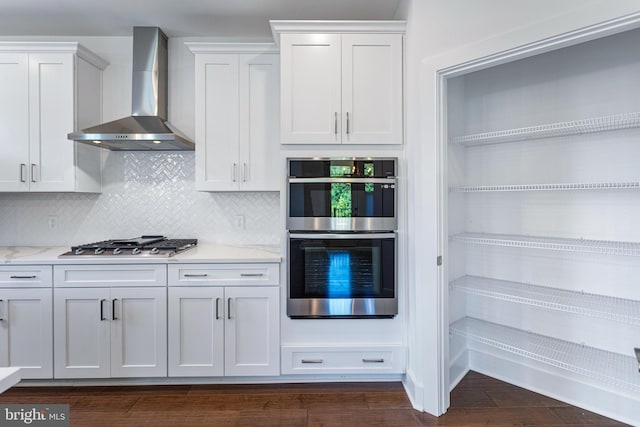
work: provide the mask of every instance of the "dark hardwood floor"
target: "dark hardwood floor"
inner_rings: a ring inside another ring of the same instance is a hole
[[[351,383],[228,385],[104,387],[15,387],[0,395],[0,404],[18,403],[41,404],[69,403],[71,426],[216,426],[256,426],[329,426],[333,427],[380,426],[603,426],[623,426],[623,424],[471,371],[452,392],[450,410],[440,418],[413,410],[400,383]]]

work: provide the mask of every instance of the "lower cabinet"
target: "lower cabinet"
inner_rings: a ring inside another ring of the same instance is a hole
[[[279,376],[280,368],[279,325],[280,307],[278,265],[214,265],[169,266],[168,312],[169,316],[168,341],[169,376]],[[232,284],[241,282],[243,286]],[[223,282],[230,286],[221,286]]]
[[[51,324],[52,314],[52,288],[26,288],[22,289],[14,288],[0,288],[0,367],[16,367],[21,368],[21,378],[26,379],[49,379],[53,377],[53,345]]]
[[[157,377],[167,376],[167,345],[166,332],[167,324],[166,307],[167,299],[165,287],[133,287],[111,288],[96,287],[92,288],[54,288],[54,325],[55,355],[54,374],[55,378]]]

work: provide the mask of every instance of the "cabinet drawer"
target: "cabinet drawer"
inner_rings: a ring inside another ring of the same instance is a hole
[[[222,285],[226,286],[239,285],[248,286],[275,285],[279,285],[279,264],[275,263],[271,264],[195,264],[173,265],[168,265],[168,278],[169,286],[200,286]]]
[[[54,266],[54,287],[123,287],[134,286],[138,287],[145,286],[167,286],[166,264],[150,264],[148,265],[67,265]]]
[[[392,373],[404,373],[404,346],[352,347],[337,347],[333,348],[323,347],[304,347],[282,346],[282,374],[309,374],[313,373],[330,374]]]
[[[52,286],[52,266],[48,265],[31,265],[27,266],[21,265],[19,266],[0,266],[0,287],[48,287]]]

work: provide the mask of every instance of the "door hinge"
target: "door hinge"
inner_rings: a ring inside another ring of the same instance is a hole
[[[441,266],[442,264],[442,256],[437,256],[437,266]]]

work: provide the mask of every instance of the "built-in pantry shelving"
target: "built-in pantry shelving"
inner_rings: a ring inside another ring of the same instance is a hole
[[[468,147],[484,145],[563,136],[567,136],[640,127],[640,112],[627,113],[605,116],[589,118],[578,120],[555,123],[544,124],[519,128],[510,129],[467,135],[463,135],[450,138],[450,143],[463,145]]]
[[[528,236],[501,234],[479,233],[460,233],[449,236],[451,241],[456,241],[468,244],[472,244],[538,249],[577,252],[613,255],[634,256],[640,256],[640,242],[631,242],[585,239],[564,238],[537,236]]]
[[[528,305],[536,307],[620,322],[640,326],[640,301],[582,292],[569,291],[548,286],[501,280],[491,278],[474,276],[463,276],[451,282],[450,286],[453,290],[457,290],[468,294]]]
[[[640,91],[640,59],[628,57],[629,50],[640,43],[640,28],[556,50],[526,55],[514,62],[510,56],[471,71],[465,67],[453,71],[446,83],[446,168],[447,232],[445,268],[448,282],[450,387],[470,368],[636,425],[640,425],[640,371],[633,349],[640,348],[640,292],[636,282],[640,269],[640,223],[634,220],[640,213],[637,191],[640,187],[640,170],[634,160],[640,158],[640,98],[635,95]]]
[[[450,325],[450,333],[506,352],[512,353],[575,373],[582,375],[590,379],[635,393],[640,393],[640,376],[637,372],[638,365],[634,357],[626,356],[579,344],[553,338],[469,317],[466,317],[455,322]]]
[[[450,192],[459,193],[505,192],[534,191],[559,191],[582,190],[602,190],[625,189],[640,189],[640,181],[634,181],[632,182],[614,182],[592,183],[567,183],[545,184],[510,184],[506,185],[476,186],[458,186],[450,188]]]

